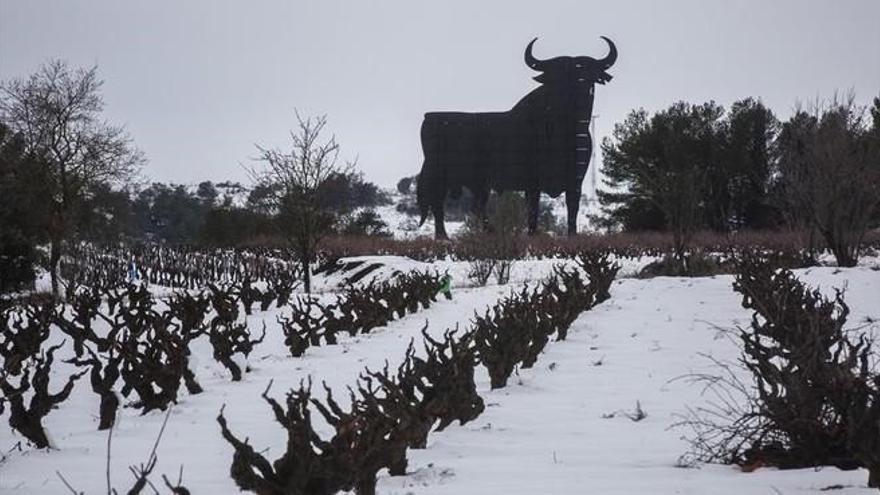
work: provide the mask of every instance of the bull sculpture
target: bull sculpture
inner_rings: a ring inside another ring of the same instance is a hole
[[[609,54],[603,58],[561,56],[545,60],[536,59],[532,52],[536,37],[527,45],[524,56],[526,64],[540,74],[533,79],[542,84],[523,98],[510,111],[477,113],[451,112],[426,112],[421,131],[424,162],[417,184],[417,196],[422,225],[433,212],[436,239],[446,239],[443,208],[446,196],[459,197],[463,186],[467,187],[474,196],[473,211],[485,224],[486,208],[490,191],[525,191],[528,207],[528,229],[530,234],[536,231],[540,193],[545,193],[555,198],[565,191],[569,235],[576,233],[582,183],[588,169],[592,148],[590,130],[595,84],[604,84],[612,78],[606,71],[616,62],[617,50],[610,38],[602,37],[609,46]]]

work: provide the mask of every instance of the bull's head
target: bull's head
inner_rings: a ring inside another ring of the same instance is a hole
[[[595,83],[604,84],[613,78],[605,71],[615,63],[617,56],[617,50],[613,42],[606,37],[601,36],[609,46],[609,52],[607,56],[599,60],[586,56],[574,57],[562,56],[544,60],[539,60],[533,56],[532,49],[537,38],[533,39],[526,47],[524,58],[527,65],[531,68],[542,73],[533,79],[544,84],[568,84],[591,85]]]

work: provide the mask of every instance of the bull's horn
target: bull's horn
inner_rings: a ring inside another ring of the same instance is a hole
[[[541,71],[545,61],[539,60],[533,56],[532,51],[533,45],[538,38],[535,38],[527,45],[524,56],[525,62],[529,67],[537,71]]]
[[[615,44],[608,38],[604,36],[600,36],[609,46],[610,51],[608,55],[604,58],[597,61],[602,67],[606,69],[611,67],[615,62],[617,58],[617,50]]]

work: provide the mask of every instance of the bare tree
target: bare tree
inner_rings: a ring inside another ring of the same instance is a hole
[[[254,179],[272,193],[282,233],[293,248],[302,266],[305,292],[311,293],[311,278],[310,265],[314,260],[319,243],[332,229],[336,220],[329,188],[330,179],[338,175],[349,173],[353,167],[353,163],[339,161],[339,145],[333,135],[328,140],[321,137],[327,122],[326,116],[304,118],[296,111],[297,129],[290,131],[291,147],[287,152],[274,148],[267,148],[257,145],[259,152],[257,160],[266,164],[263,170],[250,169]]]
[[[858,259],[858,250],[876,208],[880,206],[880,138],[872,131],[864,109],[855,105],[853,95],[840,99],[835,97],[826,105],[817,102],[808,110],[800,109],[784,126],[779,140],[781,184],[787,208],[803,216],[810,225],[818,231],[836,258],[839,266],[854,266]]]
[[[54,59],[26,78],[14,78],[0,83],[0,119],[23,138],[26,151],[45,167],[46,186],[51,204],[47,230],[51,245],[50,268],[53,292],[58,296],[58,267],[62,254],[62,244],[76,231],[71,213],[93,185],[103,182],[121,181],[134,175],[144,161],[143,154],[133,146],[131,139],[123,127],[112,125],[100,118],[104,103],[100,91],[103,82],[98,78],[96,66],[86,69],[72,69],[63,61]]]

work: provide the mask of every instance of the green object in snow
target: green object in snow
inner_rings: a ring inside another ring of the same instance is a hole
[[[441,285],[437,293],[442,293],[448,297],[451,296],[452,278],[451,276],[447,274],[441,280]]]

